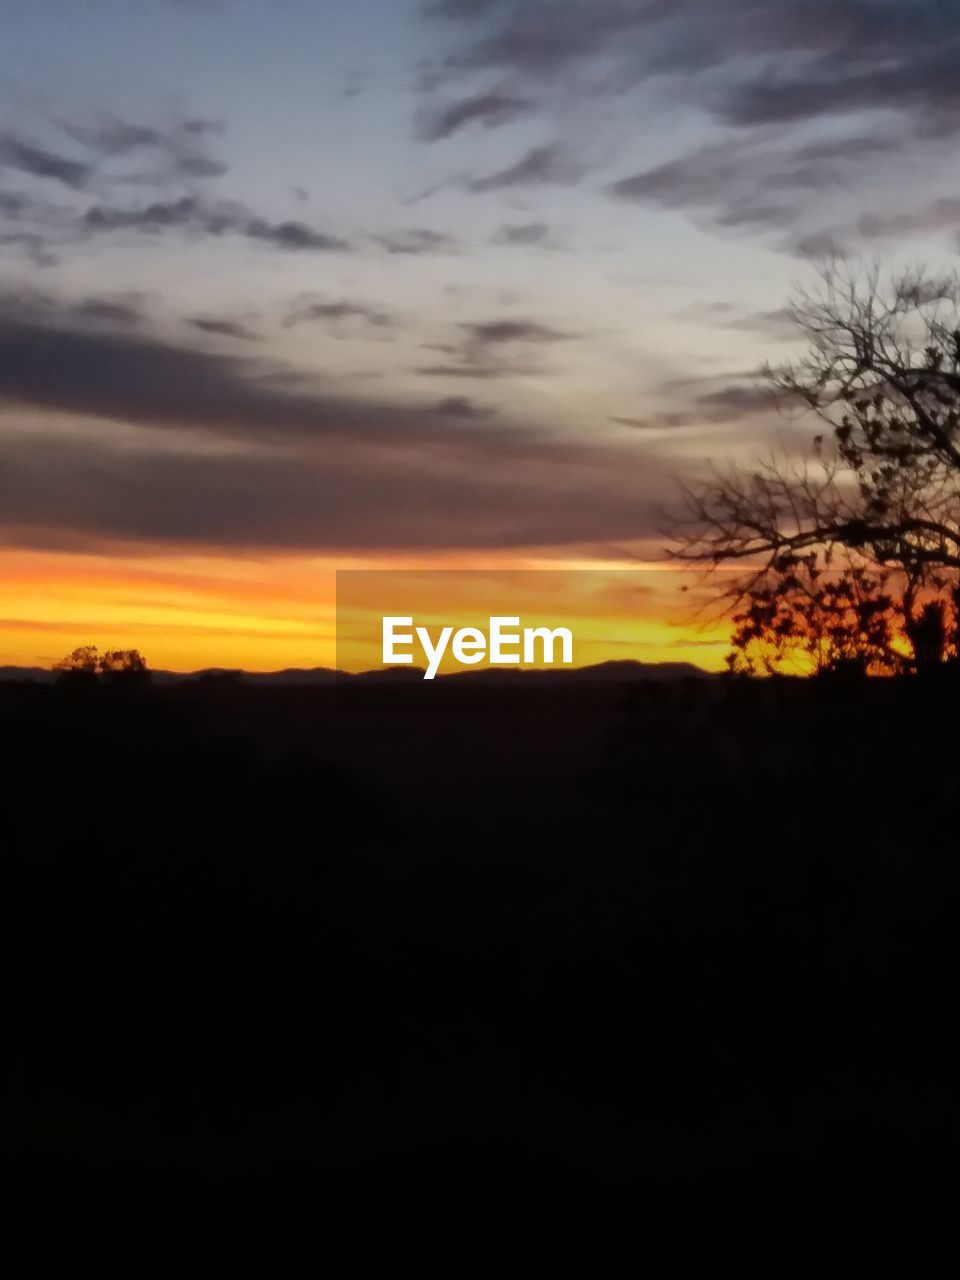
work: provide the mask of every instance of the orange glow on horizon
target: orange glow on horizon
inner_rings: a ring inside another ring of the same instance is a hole
[[[455,553],[421,556],[384,554],[331,558],[273,554],[207,555],[175,551],[160,555],[7,550],[0,554],[0,665],[50,667],[79,644],[139,649],[152,668],[184,672],[210,667],[242,668],[252,671],[335,666],[336,662],[336,569],[482,569],[491,570],[638,568],[582,555],[556,560],[537,552]],[[576,665],[613,658],[632,658],[643,661],[689,661],[708,669],[721,669],[729,638],[726,629],[708,631],[678,605],[678,575],[665,565],[645,565],[652,585],[641,609],[627,599],[611,613],[608,603],[584,626],[602,642],[579,648]],[[443,614],[446,601],[430,602],[435,617]],[[379,666],[379,655],[371,652],[367,666]],[[354,670],[365,664],[354,661],[342,664]]]

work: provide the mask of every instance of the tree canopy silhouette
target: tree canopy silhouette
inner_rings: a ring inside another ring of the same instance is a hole
[[[818,670],[855,667],[872,672],[928,668],[956,654],[956,590],[960,568],[960,276],[932,279],[919,270],[886,280],[878,267],[860,272],[835,262],[822,267],[818,289],[800,291],[789,310],[809,349],[802,361],[779,368],[764,367],[762,378],[778,399],[813,410],[825,428],[811,439],[807,457],[770,457],[751,472],[717,473],[702,486],[684,488],[685,508],[676,527],[675,556],[713,568],[742,564],[745,570],[724,591],[735,617],[733,665],[756,670],[758,650],[768,670],[803,652]]]
[[[98,646],[79,646],[54,665],[54,669],[64,679],[96,679],[102,677],[114,682],[119,679],[127,681],[134,679],[143,680],[150,678],[146,661],[136,649],[99,652]]]

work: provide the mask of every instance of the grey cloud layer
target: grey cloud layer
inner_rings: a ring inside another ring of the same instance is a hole
[[[960,34],[954,0],[928,0],[914,5],[895,0],[742,0],[492,0],[488,3],[458,3],[429,4],[426,11],[452,29],[455,40],[445,59],[451,68],[515,72],[532,82],[567,72],[573,65],[596,60],[605,63],[619,85],[642,82],[653,76],[686,75],[724,68],[726,75],[703,82],[703,101],[721,118],[738,124],[776,122],[870,108],[903,110],[934,127],[948,117],[960,118],[960,90],[955,73]]]
[[[0,169],[14,170],[32,177],[53,179],[72,189],[81,189],[89,183],[94,171],[92,166],[32,145],[10,134],[0,135]]]
[[[6,420],[21,407],[47,411],[74,422],[92,417],[125,424],[115,447],[109,438],[19,431],[5,439],[0,459],[0,520],[11,540],[70,546],[92,537],[157,540],[164,543],[316,548],[495,546],[563,544],[650,534],[649,498],[664,483],[663,465],[649,459],[641,472],[629,450],[550,439],[549,434],[503,420],[465,396],[409,408],[303,389],[250,361],[157,343],[149,338],[11,318],[9,312],[0,323],[0,395]],[[519,335],[484,323],[476,340],[499,345],[519,340]],[[183,429],[201,430],[218,451],[192,447]],[[535,337],[531,341],[553,341],[545,329]],[[148,428],[130,438],[130,427]],[[581,500],[568,502],[574,486]]]
[[[428,365],[419,369],[420,376],[483,379],[526,375],[542,372],[542,367],[532,354],[536,349],[577,338],[577,334],[564,332],[536,321],[525,319],[511,319],[460,324],[459,329],[463,336],[459,342],[436,345],[430,348],[449,358],[447,363]]]
[[[89,123],[65,123],[61,136],[83,154],[82,160],[37,144],[8,132],[0,134],[0,179],[12,173],[34,180],[49,180],[74,194],[74,203],[57,205],[40,187],[28,193],[0,188],[0,221],[11,225],[5,230],[0,224],[0,243],[20,245],[36,258],[96,236],[187,234],[194,236],[235,236],[290,252],[340,252],[351,247],[345,239],[298,219],[268,219],[241,203],[198,193],[202,186],[225,175],[226,166],[204,148],[209,137],[220,132],[220,126],[206,120],[190,120],[164,128],[108,118]],[[164,189],[155,199],[132,199],[129,192],[151,186]],[[75,205],[77,195],[93,201],[83,209]],[[126,166],[119,173],[114,166],[119,160]]]
[[[120,158],[137,160],[136,168],[123,174],[125,182],[148,183],[179,177],[212,178],[226,173],[226,166],[203,147],[207,137],[220,131],[220,127],[209,120],[191,120],[162,127],[135,123],[107,116],[91,123],[64,122],[62,128],[63,150],[43,145],[8,130],[0,134],[0,169],[13,170],[33,178],[49,179],[75,190],[82,190],[109,176],[109,162]],[[66,154],[70,144],[82,154]]]
[[[466,126],[475,123],[489,128],[509,123],[528,113],[533,106],[527,98],[492,91],[446,103],[442,106],[425,113],[420,119],[420,134],[427,142],[448,138]]]
[[[91,235],[128,230],[154,234],[173,229],[213,236],[233,234],[288,250],[334,252],[345,251],[350,247],[348,241],[330,235],[299,221],[272,222],[255,215],[239,202],[209,203],[196,196],[188,196],[169,202],[160,201],[136,208],[96,205],[87,210],[82,225]]]
[[[434,0],[423,8],[447,40],[437,80],[468,84],[495,76],[496,95],[536,103],[546,120],[553,118],[559,98],[566,112],[583,99],[620,97],[643,86],[668,103],[697,107],[718,124],[736,129],[739,136],[650,169],[627,174],[608,188],[616,198],[698,210],[722,228],[753,232],[782,231],[781,246],[791,251],[819,251],[837,238],[812,224],[819,191],[842,188],[848,179],[888,178],[891,158],[944,147],[960,126],[960,18],[955,0],[744,0]],[[469,191],[488,192],[534,180],[575,181],[578,173],[558,169],[547,145],[501,173],[467,181]],[[810,141],[811,130],[835,130],[838,121],[871,112],[876,123],[849,123],[847,141]],[[942,171],[947,154],[931,160],[930,173]],[[915,229],[907,208],[902,231]],[[492,113],[487,124],[509,124]],[[890,221],[886,234],[897,234],[897,223]],[[856,228],[856,210],[846,220]]]
[[[751,232],[781,231],[789,248],[804,247],[799,234],[793,230],[818,215],[825,195],[856,191],[858,183],[878,161],[889,161],[903,145],[899,137],[857,133],[827,141],[792,142],[763,129],[758,136],[721,141],[622,179],[610,185],[609,193],[620,201],[676,209],[701,211],[722,227]]]
[[[191,456],[39,439],[27,444],[20,440],[5,446],[0,464],[0,522],[8,542],[74,548],[96,537],[197,546],[319,550],[468,548],[567,545],[657,536],[650,501],[665,481],[651,466],[630,476],[628,452],[587,459],[552,458],[549,448],[525,465],[479,448],[453,462],[408,451],[402,456],[375,458],[341,453],[324,461],[287,455],[210,457]]]
[[[585,173],[586,166],[572,157],[564,147],[557,143],[532,148],[515,163],[503,169],[482,177],[467,177],[462,182],[467,190],[477,193],[492,192],[518,187],[557,184],[573,184]]]

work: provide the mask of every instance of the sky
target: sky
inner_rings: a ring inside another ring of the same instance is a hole
[[[952,269],[959,247],[960,16],[952,0],[270,0],[5,0],[0,95],[0,664],[49,665],[78,643],[140,648],[154,667],[242,666],[260,670],[331,662],[335,570],[367,567],[518,568],[659,564],[675,485],[776,448],[800,448],[808,427],[773,407],[753,375],[798,351],[784,307],[825,254]],[[648,596],[635,657],[722,661],[721,639],[707,645],[667,587]]]

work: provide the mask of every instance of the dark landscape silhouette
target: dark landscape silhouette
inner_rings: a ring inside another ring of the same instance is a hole
[[[959,0],[173,0],[6,1],[0,48],[0,1202],[8,1270],[227,1276],[469,1280],[873,1276],[926,1280],[951,1264],[960,1217],[960,228]]]
[[[322,1234],[325,1262],[346,1269],[372,1259],[411,1276],[435,1262],[452,1275],[485,1274],[506,1254],[530,1275],[605,1266],[618,1248],[667,1241],[676,1262],[742,1238],[774,1260],[802,1249],[804,1233],[842,1227],[887,1241],[909,1210],[933,1227],[949,1217],[957,1040],[955,939],[960,881],[953,841],[960,798],[955,732],[960,679],[948,665],[933,677],[601,682],[455,679],[424,683],[265,686],[215,678],[171,684],[100,678],[0,683],[5,819],[3,878],[6,1198],[11,1207],[75,1212],[89,1220],[267,1224],[287,1236]]]

